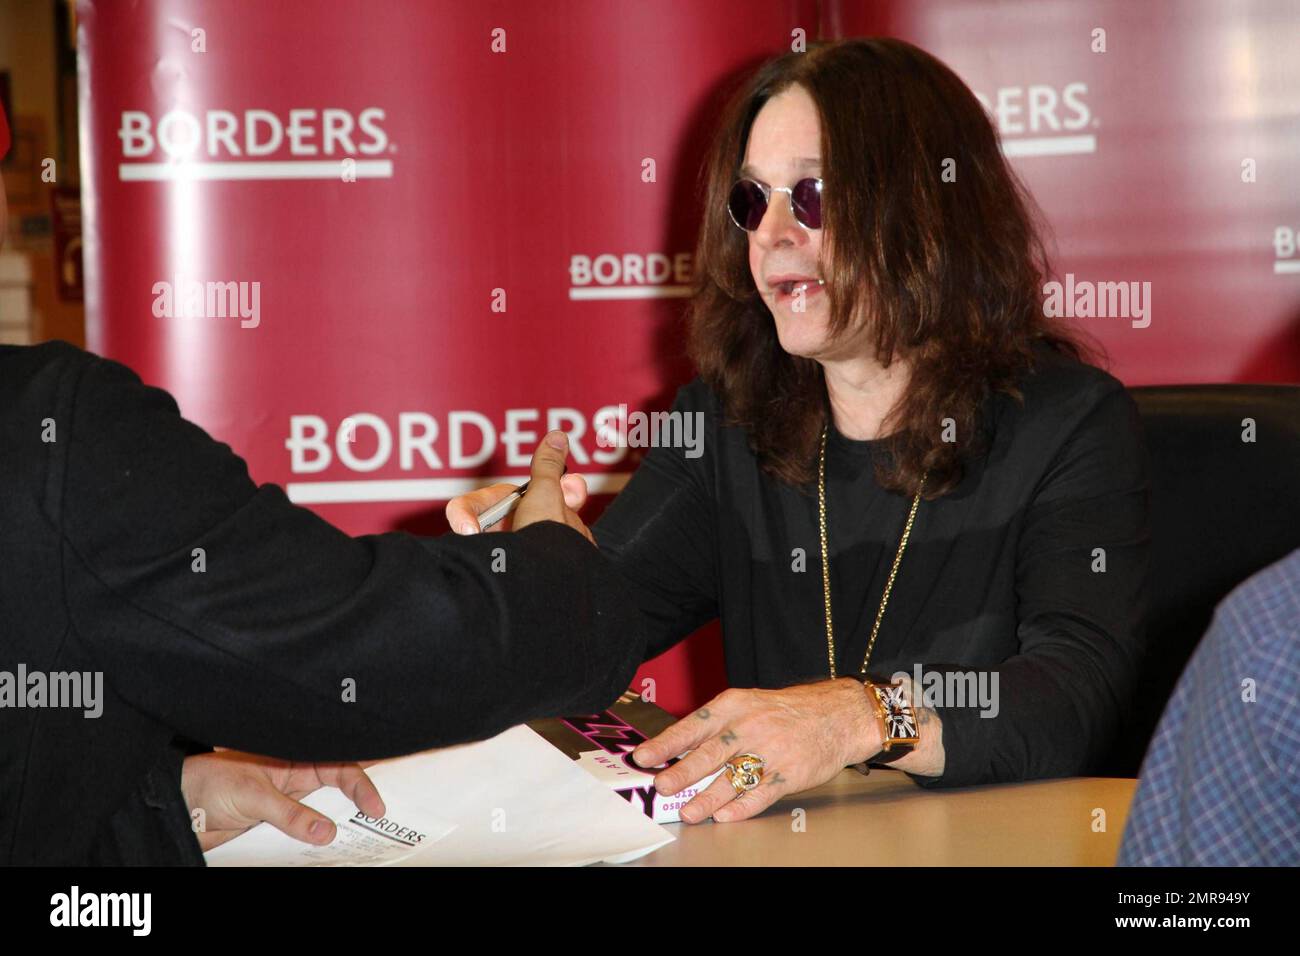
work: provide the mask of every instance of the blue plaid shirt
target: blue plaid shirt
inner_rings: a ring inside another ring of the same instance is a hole
[[[1218,606],[1211,626],[1183,673],[1146,754],[1118,859],[1118,865],[1300,866],[1300,553],[1299,549],[1240,585]],[[1247,681],[1253,681],[1254,702],[1250,702]]]

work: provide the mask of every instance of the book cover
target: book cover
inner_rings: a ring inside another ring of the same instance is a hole
[[[661,795],[653,788],[654,775],[678,759],[657,768],[640,768],[630,754],[642,742],[659,734],[677,719],[653,703],[643,700],[635,690],[627,690],[608,710],[598,713],[530,721],[529,727],[656,823],[680,823],[679,809],[710,785],[720,771],[712,773],[694,786],[673,795]]]

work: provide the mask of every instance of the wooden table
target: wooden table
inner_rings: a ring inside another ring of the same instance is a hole
[[[849,769],[818,788],[783,799],[759,816],[739,823],[668,824],[676,840],[627,866],[923,865],[928,866],[1002,865],[1015,866],[1113,866],[1137,780],[1118,778],[1073,778],[947,790],[924,790],[901,772],[881,769],[864,776]],[[803,809],[803,832],[796,827],[795,809]],[[1105,830],[1096,830],[1099,811],[1104,811]]]

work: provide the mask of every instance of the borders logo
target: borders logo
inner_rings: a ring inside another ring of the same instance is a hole
[[[606,252],[593,255],[575,253],[570,256],[569,275],[570,282],[569,299],[575,301],[617,300],[689,297],[693,278],[693,253],[683,252],[672,254],[653,252],[647,254]]]
[[[1004,155],[1008,157],[1054,156],[1096,153],[1098,140],[1092,130],[1101,125],[1093,115],[1085,98],[1088,93],[1087,84],[1081,81],[1066,83],[1060,90],[1048,84],[1002,87],[995,90],[991,98],[976,90],[975,95],[989,113],[1000,136]]]
[[[397,152],[383,127],[385,110],[370,106],[354,114],[346,109],[290,109],[285,117],[264,109],[231,110],[213,109],[198,114],[182,109],[171,109],[155,119],[145,111],[123,111],[117,134],[122,144],[119,178],[123,182],[193,180],[242,180],[339,179],[345,175],[355,179],[392,178],[394,165],[391,158],[378,158]]]

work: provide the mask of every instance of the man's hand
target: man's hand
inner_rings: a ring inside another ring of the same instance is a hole
[[[193,819],[196,810],[203,810],[203,829],[196,833],[201,849],[205,852],[229,840],[260,821],[268,822],[288,835],[311,844],[324,845],[335,838],[335,824],[325,816],[297,801],[322,786],[334,786],[346,794],[367,816],[382,817],[386,808],[376,788],[360,766],[354,763],[327,763],[303,764],[232,751],[222,751],[185,758],[182,774],[182,792]]]
[[[693,752],[655,777],[656,790],[669,795],[690,787],[740,753],[754,753],[767,763],[760,786],[737,796],[725,772],[681,809],[681,820],[694,824],[710,817],[719,822],[743,820],[759,813],[787,794],[803,791],[827,781],[848,766],[870,758],[881,751],[881,726],[861,684],[849,677],[774,690],[730,689],[635,749],[634,758],[641,767],[655,767],[687,751]]]
[[[595,544],[592,536],[577,514],[587,500],[587,488],[583,478],[575,474],[563,474],[567,453],[567,436],[562,430],[548,432],[533,455],[528,490],[512,514],[508,515],[489,530],[498,531],[517,530],[531,523],[544,520],[558,521],[576,529]],[[501,482],[452,499],[444,511],[450,526],[457,534],[471,534],[480,532],[478,516],[515,490],[514,485]]]

